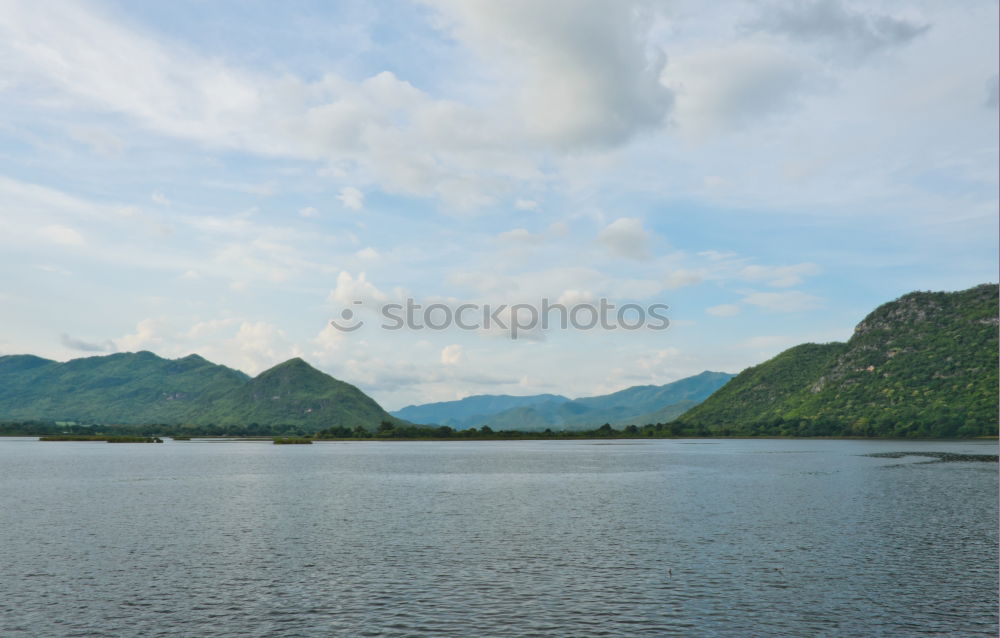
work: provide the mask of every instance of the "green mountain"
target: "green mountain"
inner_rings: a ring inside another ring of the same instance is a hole
[[[0,356],[0,420],[50,420],[113,424],[146,424],[243,425],[292,425],[318,429],[334,426],[374,428],[383,420],[397,422],[359,389],[318,371],[300,359],[292,359],[251,378],[241,372],[208,361],[196,354],[172,361],[146,351],[76,359],[62,363],[28,355]]]
[[[210,423],[218,425],[235,425],[251,423],[314,426],[317,430],[332,427],[361,428],[373,430],[381,421],[400,422],[383,410],[377,403],[354,386],[338,380],[314,368],[300,358],[294,358],[272,368],[207,404],[202,404],[189,413],[188,420],[194,423]]]
[[[208,403],[245,384],[250,378],[243,373],[208,361],[197,355],[175,360],[164,359],[152,353],[143,351],[82,358],[62,363],[30,355],[0,356],[0,418],[9,420],[26,419],[50,419],[102,423],[171,423],[183,421],[194,407]]]
[[[505,397],[521,400],[522,404],[488,413],[481,412],[484,405],[498,407],[504,404],[498,397],[475,396],[460,401],[410,407],[395,413],[397,416],[462,429],[487,425],[496,430],[542,431],[546,429],[561,430],[582,430],[608,423],[616,425],[643,424],[672,420],[707,397],[734,376],[728,373],[706,372],[661,386],[652,385],[634,386],[611,394],[571,400],[557,395],[537,395],[529,397]],[[423,420],[413,418],[413,415],[423,416]],[[464,414],[459,411],[468,408]]]
[[[991,283],[958,292],[914,292],[877,308],[858,325],[848,343],[805,344],[790,349],[764,363],[744,371],[707,400],[683,415],[677,424],[718,433],[741,434],[899,436],[941,437],[998,434],[998,286]]]

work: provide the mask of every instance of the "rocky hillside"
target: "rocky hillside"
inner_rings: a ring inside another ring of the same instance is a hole
[[[960,292],[915,292],[879,307],[859,323],[848,343],[808,344],[797,346],[760,365],[745,370],[699,406],[684,414],[678,421],[716,433],[747,434],[897,436],[970,436],[998,434],[998,286],[986,284]]]

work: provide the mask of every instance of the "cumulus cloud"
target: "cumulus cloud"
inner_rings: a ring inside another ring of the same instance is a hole
[[[297,355],[299,351],[290,344],[284,331],[269,323],[261,321],[255,322],[242,322],[233,338],[228,342],[227,346],[239,363],[239,367],[253,374]]]
[[[628,259],[642,260],[649,257],[649,235],[638,218],[619,218],[600,231],[598,235],[598,240],[611,255]]]
[[[337,198],[345,208],[353,210],[361,210],[364,205],[364,194],[358,189],[354,187],[343,187],[339,192]]]
[[[461,345],[453,344],[445,346],[441,351],[440,358],[442,364],[447,365],[457,365],[463,358],[463,349]]]
[[[536,211],[539,209],[539,205],[536,201],[532,200],[522,199],[517,199],[514,204],[515,209],[525,211]]]
[[[319,216],[319,212],[316,208],[310,206],[299,209],[299,215],[303,217],[314,218]]]
[[[147,318],[138,322],[134,333],[128,334],[114,341],[119,351],[137,351],[147,349],[153,349],[163,343],[163,327],[162,323],[152,318]]]
[[[343,331],[335,328],[331,324],[327,323],[317,336],[313,340],[312,345],[317,349],[312,353],[319,361],[326,361],[333,354],[339,352],[343,346],[346,335]]]
[[[170,205],[171,202],[167,196],[163,192],[159,191],[154,191],[151,195],[151,201],[159,205],[165,206]]]
[[[357,301],[362,303],[383,302],[387,300],[388,296],[367,280],[365,272],[360,272],[356,278],[346,271],[342,271],[338,274],[336,286],[329,295],[329,300],[342,305],[350,305]]]

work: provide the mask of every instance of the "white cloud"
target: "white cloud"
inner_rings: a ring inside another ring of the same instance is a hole
[[[240,368],[254,374],[288,359],[298,354],[298,349],[293,347],[288,341],[285,332],[268,322],[242,322],[236,334],[227,344],[227,347],[235,351],[232,356],[237,357]]]
[[[634,218],[619,218],[603,229],[598,235],[598,240],[611,255],[622,258],[640,260],[649,258],[649,235],[643,227],[641,220]]]
[[[380,290],[367,280],[366,275],[363,271],[355,279],[348,271],[342,271],[338,274],[336,287],[330,292],[329,299],[333,302],[347,306],[357,301],[362,303],[383,302],[388,299],[387,295]]]
[[[316,208],[310,206],[299,209],[299,215],[303,217],[310,218],[314,218],[319,216],[319,212]]]
[[[36,265],[37,269],[44,272],[56,274],[63,276],[68,276],[72,274],[72,272],[64,268],[48,264]]]
[[[320,333],[313,339],[313,344],[317,349],[313,354],[320,360],[326,360],[333,353],[339,352],[344,345],[346,335],[342,330],[338,330],[328,323]]]
[[[821,298],[798,291],[785,291],[781,292],[755,292],[748,294],[742,298],[741,302],[775,312],[797,312],[811,310],[821,307],[823,302]]]
[[[302,349],[281,329],[270,322],[237,317],[226,317],[196,323],[184,332],[174,332],[163,330],[159,354],[166,356],[179,356],[195,351],[212,361],[233,367],[253,375],[296,356],[302,356]]]
[[[131,352],[156,348],[164,342],[163,335],[164,326],[160,321],[150,318],[146,318],[137,323],[135,332],[124,336],[115,340],[115,345],[119,351]]]
[[[166,206],[171,204],[169,199],[163,192],[159,191],[154,191],[151,195],[151,201],[159,205]]]
[[[363,249],[356,252],[357,257],[363,260],[371,260],[378,259],[380,255],[377,250],[372,247],[367,247]]]
[[[86,243],[85,239],[79,231],[73,228],[64,225],[56,224],[50,224],[42,227],[38,229],[38,234],[44,239],[55,244],[67,246],[81,246]]]
[[[664,284],[665,288],[672,290],[700,283],[705,278],[702,272],[680,268],[669,271],[664,277]]]
[[[539,206],[538,202],[532,200],[522,199],[517,199],[514,204],[514,206],[517,210],[528,211],[535,211],[539,210]]]
[[[732,259],[738,256],[733,252],[728,252],[712,250],[707,250],[696,253],[700,256],[710,260],[711,261],[722,261]]]
[[[276,192],[276,184],[271,181],[260,183],[238,182],[210,180],[205,182],[206,187],[207,186],[240,192],[263,197],[273,196]]]
[[[587,290],[579,290],[571,289],[563,292],[557,299],[557,303],[570,308],[578,305],[587,304],[593,304],[596,300],[596,296],[591,292]]]
[[[232,317],[198,322],[190,327],[182,336],[185,339],[197,340],[208,339],[216,340],[220,335],[224,331],[230,330],[232,326],[240,323],[240,319]]]
[[[344,207],[353,210],[361,210],[364,205],[364,194],[358,189],[354,187],[345,187],[340,189],[337,199],[339,200]]]
[[[333,173],[362,176],[391,192],[438,198],[457,207],[473,207],[492,200],[494,191],[506,189],[511,179],[537,174],[532,161],[511,146],[524,135],[506,130],[499,120],[491,122],[484,111],[449,100],[437,100],[387,71],[355,83],[330,72],[310,82],[290,74],[269,74],[227,64],[217,57],[200,57],[187,47],[120,24],[92,6],[60,2],[58,11],[25,3],[7,6],[0,28],[0,57],[10,81],[31,91],[22,97],[28,103],[47,102],[124,116],[141,127],[162,135],[194,141],[214,149],[236,149],[264,156],[306,159],[338,167]],[[209,179],[205,184],[265,196],[275,194],[275,184],[239,184]],[[346,187],[338,196],[346,207],[359,210],[364,200],[358,188]]]
[[[720,317],[728,317],[738,315],[740,312],[740,306],[735,304],[722,304],[706,308],[705,312],[710,315]]]
[[[774,287],[787,287],[800,284],[806,276],[817,274],[820,270],[816,264],[806,262],[787,266],[773,266],[751,265],[742,268],[739,273],[739,278],[752,282],[763,281]]]
[[[681,351],[675,347],[669,347],[667,348],[662,348],[641,356],[635,361],[636,368],[642,371],[640,379],[652,382],[655,380],[659,381],[666,372],[672,367],[676,365],[678,360],[681,355]]]
[[[445,346],[441,351],[440,358],[442,364],[452,366],[459,364],[462,360],[464,356],[462,345],[453,344]]]

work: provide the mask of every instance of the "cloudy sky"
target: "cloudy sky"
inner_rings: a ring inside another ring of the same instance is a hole
[[[623,0],[430,0],[419,2],[292,2],[202,1],[0,2],[0,354],[28,352],[59,359],[147,349],[172,358],[194,352],[253,374],[294,355],[362,388],[388,408],[482,393],[589,395],[637,384],[668,382],[707,369],[737,372],[799,342],[844,340],[867,311],[910,290],[954,290],[997,279],[997,2],[627,2]],[[425,303],[536,303],[541,300],[667,303],[672,324],[666,331],[550,331],[514,341],[495,331],[383,331],[370,307],[407,296]],[[348,335],[327,326],[347,304],[370,321]]]

